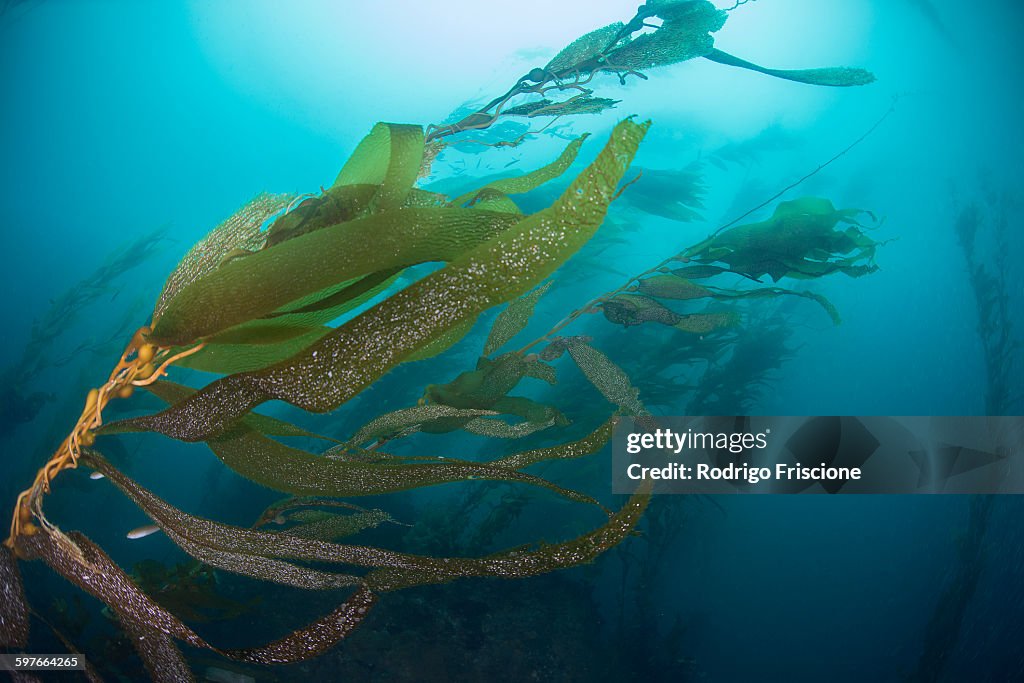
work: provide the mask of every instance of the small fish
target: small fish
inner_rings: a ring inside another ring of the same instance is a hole
[[[127,538],[133,540],[140,539],[155,533],[161,531],[160,527],[153,524],[142,526],[128,532]]]
[[[513,165],[521,161],[521,157],[519,158],[514,159],[505,165],[504,168],[508,168]]]
[[[95,480],[104,479],[105,475],[98,471],[95,471],[90,474],[90,479]]]

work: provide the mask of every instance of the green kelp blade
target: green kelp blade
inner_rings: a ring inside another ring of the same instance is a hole
[[[483,354],[489,356],[500,348],[524,329],[533,313],[536,304],[552,284],[548,282],[529,293],[509,303],[506,309],[499,314],[494,323],[484,347]]]
[[[506,467],[514,469],[521,469],[528,466],[557,459],[574,459],[596,453],[606,446],[611,438],[615,419],[609,419],[593,432],[576,441],[552,447],[546,447],[518,453],[493,461],[492,465],[498,467]]]
[[[812,85],[838,87],[848,87],[868,85],[874,82],[876,78],[872,72],[860,68],[838,67],[795,70],[782,70],[765,68],[716,49],[712,49],[703,56],[713,62],[754,71],[778,78]]]
[[[656,298],[676,300],[688,300],[704,298],[713,296],[713,293],[704,287],[696,284],[687,278],[672,274],[658,274],[639,280],[638,285],[638,291],[642,294]]]
[[[266,317],[235,326],[207,340],[203,349],[177,362],[179,366],[203,371],[228,374],[258,370],[294,355],[332,331],[327,324],[382,293],[395,282],[401,270],[389,269],[346,283],[339,288],[332,288],[297,301],[295,306],[271,313]],[[274,341],[270,333],[277,328],[285,332],[281,341]]]
[[[0,648],[27,648],[29,633],[28,605],[25,598],[23,585],[16,558],[8,547],[0,545]]]
[[[123,622],[136,624],[138,628],[148,627],[199,648],[210,646],[187,626],[149,597],[103,551],[84,535],[76,532],[65,534],[56,529],[43,528],[32,536],[22,535],[17,538],[18,551],[24,557],[43,560],[56,572],[83,590],[108,605]],[[147,648],[147,642],[135,640],[136,647]],[[150,658],[146,650],[140,650],[140,655],[145,660]]]
[[[55,529],[44,529],[31,536],[18,536],[18,548],[26,557],[41,558],[56,572],[81,589],[105,603],[125,623],[131,623],[142,632],[148,629],[170,636],[194,647],[208,649],[235,660],[267,664],[303,661],[321,654],[349,634],[359,625],[377,599],[366,587],[360,587],[341,606],[325,617],[261,648],[226,650],[213,647],[180,620],[145,594],[120,567],[84,535],[73,531],[66,535]],[[155,639],[133,639],[144,661],[166,665],[166,641]],[[185,677],[176,680],[190,680]]]
[[[295,195],[273,195],[264,193],[259,195],[214,229],[191,248],[168,278],[154,308],[153,322],[157,323],[172,299],[186,287],[217,269],[230,254],[239,250],[254,251],[261,249],[266,242],[267,236],[260,228],[267,219],[286,208],[293,199]]]
[[[324,326],[305,329],[299,336],[274,344],[232,344],[224,343],[208,344],[199,352],[180,360],[176,365],[196,370],[220,374],[232,374],[259,370],[299,353],[331,332],[333,328]]]
[[[221,654],[235,660],[266,665],[291,663],[308,660],[320,656],[352,633],[360,625],[377,601],[377,596],[365,587],[360,587],[344,602],[337,608],[317,621],[282,638],[259,648],[249,649],[221,650]]]
[[[266,232],[266,242],[264,248],[269,248],[304,234],[329,226],[363,217],[370,213],[371,203],[379,188],[375,185],[352,185],[333,188],[318,196],[301,196],[292,203],[287,211],[273,221]]]
[[[565,100],[556,101],[545,99],[531,101],[501,110],[504,116],[524,116],[529,118],[550,116],[555,117],[588,114],[598,114],[615,107],[622,100],[614,100],[609,98],[595,97],[585,94],[581,94]]]
[[[479,418],[471,419],[462,426],[463,431],[492,438],[509,439],[519,439],[555,425],[558,418],[552,417],[546,420],[526,421],[513,424],[499,419]]]
[[[469,334],[477,322],[477,318],[469,318],[428,344],[410,354],[406,360],[410,362],[425,360],[439,356],[457,344]]]
[[[841,324],[841,317],[835,305],[825,296],[810,291],[798,291],[775,287],[769,287],[744,291],[740,290],[714,290],[714,298],[723,299],[766,298],[773,298],[783,296],[794,296],[809,299],[818,304],[829,316],[835,326]]]
[[[157,414],[131,420],[132,425],[187,441],[205,440],[225,430],[240,417],[267,400],[279,399],[313,412],[325,412],[341,405],[409,356],[493,306],[521,295],[549,276],[592,237],[601,224],[617,187],[649,126],[626,120],[617,125],[604,149],[550,208],[525,218],[512,227],[450,261],[447,266],[400,291],[345,324],[294,357],[260,371],[236,374],[217,380],[193,396]],[[322,231],[280,245],[319,235]]]
[[[589,496],[557,486],[539,477],[471,461],[437,458],[441,462],[419,463],[364,462],[326,457],[287,446],[265,435],[269,433],[286,436],[304,436],[324,438],[268,416],[248,414],[239,423],[237,427],[207,441],[208,446],[228,467],[247,479],[271,489],[297,496],[349,497],[384,494],[427,486],[471,480],[492,480],[526,483],[544,488],[575,502],[598,504]],[[351,443],[361,443],[380,431],[390,431],[400,424],[418,424],[452,415],[448,407],[424,406],[381,417],[381,422],[367,424]],[[165,400],[180,400],[195,392],[191,388],[166,382],[158,382],[150,386],[154,394]],[[101,435],[129,431],[124,424],[114,423],[100,430]],[[493,413],[487,411],[457,411],[465,419]]]
[[[552,180],[562,175],[574,162],[583,143],[590,135],[584,134],[569,143],[557,159],[552,163],[524,175],[508,178],[493,181],[482,187],[467,193],[451,201],[450,205],[458,207],[469,203],[486,191],[490,193],[499,192],[505,194],[521,194],[531,191]]]
[[[826,297],[810,292],[804,292],[775,287],[768,287],[746,290],[726,289],[709,286],[705,287],[691,282],[689,278],[671,273],[654,275],[638,281],[637,291],[644,295],[658,299],[678,300],[689,300],[701,298],[713,298],[719,300],[763,298],[774,298],[782,296],[795,296],[809,299],[819,304],[837,326],[841,322],[837,309]]]
[[[419,126],[379,123],[359,144],[343,168],[334,185],[320,196],[307,199],[296,208],[275,221],[268,230],[267,246],[273,246],[331,225],[350,221],[371,214],[411,205],[426,206],[421,195],[413,196],[412,190],[422,163],[424,151],[424,137]]]
[[[229,262],[181,290],[169,303],[150,335],[152,342],[164,345],[184,345],[256,318],[265,316],[296,300],[340,283],[394,268],[432,261],[448,261],[514,225],[519,218],[503,213],[461,209],[434,208],[430,209],[399,209],[332,226],[300,236],[246,257]]]
[[[377,210],[388,210],[397,208],[404,203],[417,178],[423,156],[424,138],[422,129],[417,125],[378,123],[356,148],[336,178],[334,186],[365,184],[381,186],[374,201]]]
[[[859,276],[877,269],[871,262],[879,244],[864,233],[856,218],[863,211],[852,209],[836,210],[828,199],[806,197],[780,203],[769,220],[741,225],[712,236],[684,252],[683,257],[702,265],[725,263],[730,271],[755,279],[767,274],[777,281],[783,277],[819,277],[835,272],[843,272],[851,276]],[[849,225],[845,230],[836,229],[840,224]]]

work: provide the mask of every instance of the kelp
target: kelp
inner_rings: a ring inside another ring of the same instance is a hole
[[[496,318],[483,349],[483,355],[489,356],[502,347],[524,329],[537,303],[551,285],[547,283],[542,286],[512,302]]]
[[[449,203],[453,206],[460,206],[472,202],[484,192],[506,194],[521,194],[531,191],[560,176],[568,169],[575,160],[583,143],[590,135],[586,134],[572,140],[558,158],[553,162],[528,174],[492,181],[475,191],[456,198]]]
[[[286,423],[255,414],[246,415],[232,429],[206,441],[209,447],[226,466],[249,480],[277,491],[299,496],[353,497],[391,493],[428,486],[471,480],[512,481],[543,487],[571,500],[596,505],[591,497],[556,486],[542,479],[500,466],[442,457],[420,458],[414,463],[375,451],[372,459],[345,457],[359,443],[393,433],[398,425],[423,427],[432,423],[454,419],[450,407],[423,406],[387,416],[362,428],[348,443],[320,455],[286,445],[268,437],[268,433],[280,436],[318,436],[308,432],[283,428]],[[196,393],[192,389],[159,381],[150,387],[161,398],[179,401]],[[111,424],[100,433],[108,434],[134,430],[130,420]],[[459,415],[475,417],[492,411],[457,411]],[[564,457],[555,448],[548,452],[550,458]]]
[[[638,174],[638,178],[623,195],[624,202],[636,210],[671,220],[686,223],[702,220],[701,211],[705,208],[703,202],[707,189],[704,183],[699,164],[693,164],[681,169],[653,169],[633,166],[633,170]]]
[[[62,292],[53,295],[44,313],[33,320],[23,350],[13,358],[11,363],[0,368],[0,438],[22,425],[33,421],[48,403],[58,398],[44,387],[36,385],[42,373],[62,368],[93,353],[104,353],[122,343],[127,330],[133,330],[138,311],[129,309],[124,312],[126,324],[104,337],[96,338],[76,327],[76,323],[88,316],[89,308],[102,299],[114,299],[124,286],[117,281],[161,252],[167,239],[167,227],[161,227],[138,236],[125,245],[118,246],[94,269]],[[58,343],[70,340],[71,352],[64,352]]]
[[[639,399],[639,390],[633,386],[628,376],[621,368],[610,360],[607,356],[585,342],[578,340],[574,340],[568,344],[567,350],[573,360],[591,383],[611,403],[619,407],[623,414],[633,416],[642,416],[650,414]]]
[[[539,463],[588,455],[608,443],[608,425],[578,441],[479,462],[439,456],[398,456],[359,447],[407,430],[446,431],[454,424],[483,436],[515,438],[564,421],[558,410],[509,393],[524,376],[555,382],[554,369],[536,358],[515,352],[480,360],[478,368],[447,385],[428,387],[429,404],[373,420],[350,441],[321,454],[286,445],[277,438],[329,439],[251,409],[268,400],[281,399],[311,411],[331,410],[356,395],[390,369],[452,344],[488,309],[534,291],[502,314],[491,344],[503,344],[522,329],[543,289],[535,289],[595,234],[648,126],[627,120],[616,126],[607,145],[549,208],[528,216],[501,204],[508,192],[526,191],[565,172],[585,138],[576,139],[556,162],[536,173],[482,188],[462,207],[412,189],[424,162],[423,136],[417,127],[380,124],[359,146],[332,187],[319,196],[261,196],[202,240],[172,273],[154,309],[153,324],[137,331],[105,384],[91,391],[75,428],[18,501],[7,546],[24,559],[41,558],[61,574],[111,607],[154,679],[188,680],[191,675],[173,640],[214,649],[140,588],[83,534],[63,532],[46,519],[41,503],[53,477],[80,461],[100,472],[141,507],[172,541],[204,566],[310,591],[351,587],[355,592],[331,614],[264,647],[248,650],[215,650],[228,657],[258,663],[294,662],[323,652],[357,626],[380,592],[474,576],[529,576],[586,562],[629,535],[647,503],[640,493],[593,532],[569,542],[503,552],[483,558],[427,558],[369,547],[337,545],[326,541],[392,521],[386,512],[313,501],[387,493],[476,479],[527,484],[606,511],[595,499],[519,470]],[[226,465],[251,481],[294,496],[278,506],[269,522],[286,527],[271,532],[233,527],[179,511],[124,475],[91,448],[98,435],[155,430],[183,440],[204,441]],[[128,397],[140,386],[172,404],[160,413],[105,424],[102,413],[110,401]],[[199,390],[160,380],[174,363],[230,373]],[[410,266],[437,261],[445,265],[398,291],[391,290]],[[366,310],[334,328],[334,318],[363,304]],[[356,573],[337,572],[307,564],[345,565]],[[515,424],[496,419],[505,413],[524,419]]]
[[[646,71],[700,58],[792,81],[820,86],[843,87],[867,85],[875,80],[874,74],[862,69],[845,67],[795,70],[782,70],[766,68],[715,49],[713,35],[724,27],[729,12],[744,3],[739,3],[729,10],[719,10],[708,0],[648,0],[628,22],[616,22],[590,32],[573,41],[544,66],[534,68],[519,78],[505,93],[494,98],[478,109],[460,112],[446,123],[427,128],[427,141],[434,141],[468,131],[482,131],[506,124],[509,116],[547,116],[558,117],[601,112],[614,105],[614,100],[596,96],[589,86],[600,74],[614,74],[623,85],[629,76],[647,80]],[[564,100],[552,99],[553,94],[567,95]],[[531,132],[518,133],[517,141]],[[502,145],[502,140],[488,144]]]
[[[20,571],[11,550],[6,547],[0,547],[0,648],[23,648],[27,646],[29,634],[29,618]]]
[[[279,399],[315,413],[336,408],[419,349],[458,329],[487,309],[524,293],[548,276],[595,233],[648,124],[619,123],[605,148],[550,208],[527,217],[453,259],[445,267],[402,290],[329,333],[308,348],[286,360],[262,370],[236,374],[220,379],[186,400],[158,414],[129,421],[134,425],[189,442],[209,438],[229,427],[232,422],[267,400]],[[204,305],[196,315],[207,318]],[[324,230],[294,240],[313,238]]]
[[[423,398],[430,404],[448,406],[452,408],[485,410],[517,416],[529,423],[546,423],[550,421],[560,424],[568,424],[558,410],[527,398],[507,395],[526,377],[533,377],[555,384],[554,369],[537,359],[525,357],[517,352],[510,352],[491,359],[481,355],[474,370],[464,372],[447,384],[433,384],[426,387]],[[449,428],[441,427],[437,431],[446,431],[451,428],[465,424],[468,420],[458,423],[459,417],[442,422]]]
[[[650,418],[637,389],[623,369],[582,337],[553,338],[553,332],[519,350],[494,355],[524,329],[547,279],[592,238],[611,204],[634,183],[621,183],[650,124],[622,121],[598,155],[551,205],[528,216],[511,198],[562,176],[575,163],[586,136],[573,139],[554,162],[527,174],[483,182],[452,197],[414,187],[443,148],[442,138],[467,130],[487,131],[504,116],[549,117],[604,111],[615,101],[596,97],[585,85],[602,73],[647,78],[642,71],[699,57],[820,84],[850,85],[871,79],[858,71],[773,72],[717,52],[711,35],[722,27],[727,14],[705,1],[648,0],[632,20],[588,34],[484,107],[440,128],[379,123],[356,148],[333,184],[316,195],[259,195],[192,249],[168,280],[149,325],[137,331],[105,383],[91,391],[72,431],[18,500],[7,546],[21,559],[42,559],[64,577],[109,606],[156,680],[192,679],[175,640],[241,661],[270,664],[302,661],[322,653],[353,632],[384,592],[472,577],[520,578],[586,564],[633,533],[649,499],[647,484],[612,513],[592,497],[523,471],[538,464],[593,455],[610,441],[611,420],[579,440],[478,461],[435,455],[398,455],[380,447],[406,434],[461,430],[496,438],[514,438],[569,422],[555,406],[511,394],[525,377],[556,383],[554,361],[567,352],[591,384],[622,414]],[[350,590],[349,597],[327,615],[262,647],[235,651],[212,646],[144,590],[81,532],[63,532],[44,515],[43,502],[53,477],[81,462],[95,469],[139,507],[177,545],[202,566],[302,590]],[[384,511],[361,508],[337,498],[377,495],[473,480],[515,485],[514,496],[541,487],[572,501],[600,507],[607,516],[595,529],[571,540],[513,548],[481,557],[431,557],[333,540],[394,520]],[[269,507],[251,528],[236,527],[181,511],[127,476],[91,448],[98,437],[124,431],[160,433],[182,441],[205,442],[224,464],[251,482],[291,496]],[[732,325],[734,311],[718,311],[731,299],[782,294],[782,288],[731,291],[704,281],[731,272],[758,279],[745,260],[763,235],[747,225],[715,236],[674,261],[703,272],[691,278],[678,272],[648,272],[636,280],[638,287],[601,298],[606,315],[619,315],[625,325],[644,317],[702,334]],[[321,414],[342,406],[396,367],[438,354],[464,338],[482,315],[503,303],[509,307],[499,315],[475,368],[424,389],[423,404],[372,418],[348,440],[322,436],[253,410],[272,399]],[[874,251],[851,216],[840,215],[785,264],[780,276],[817,275],[814,262],[853,274]],[[110,401],[127,396],[143,387],[170,403],[163,411],[107,424],[102,413]],[[171,364],[224,374],[198,390],[162,380]],[[0,633],[20,638],[17,601],[3,607]],[[783,215],[787,225],[826,224],[830,217],[806,211]],[[301,449],[278,440],[292,437],[338,443],[324,452]],[[696,302],[716,308],[679,314],[668,306]],[[512,147],[534,131],[518,128],[518,140],[483,143]],[[12,557],[5,548],[0,567],[6,578]],[[832,228],[839,222],[850,225],[843,241]],[[526,351],[539,342],[548,342],[538,354]],[[439,264],[423,277],[421,264]]]
[[[273,560],[293,567],[296,576],[319,575],[324,573],[285,561],[295,560],[375,568],[361,580],[352,596],[333,612],[314,623],[264,647],[246,650],[216,649],[146,594],[90,540],[75,531],[66,535],[55,529],[47,529],[16,539],[21,556],[42,558],[66,578],[107,604],[122,620],[156,638],[136,640],[147,665],[177,652],[169,638],[173,637],[195,647],[212,649],[232,659],[260,663],[281,663],[299,661],[318,655],[349,634],[363,620],[380,593],[406,587],[475,576],[524,577],[586,563],[630,534],[648,502],[647,490],[636,494],[603,525],[579,538],[533,550],[515,549],[480,558],[430,558],[365,547],[340,545],[312,539],[242,529],[192,517],[166,504],[112,467],[99,455],[91,452],[84,457],[161,525],[172,539],[195,558],[208,563],[210,558],[234,572],[261,577],[260,561]],[[184,676],[187,669],[171,668]]]
[[[976,331],[982,348],[986,379],[985,398],[985,415],[1017,415],[1024,396],[1019,381],[1021,344],[1015,334],[1016,319],[1012,297],[1007,284],[1011,280],[1010,239],[1011,229],[1010,212],[1017,200],[1005,189],[987,188],[986,201],[960,207],[955,219],[954,230],[965,260],[968,281],[978,312]],[[985,245],[984,238],[990,239],[990,244]]]
[[[780,203],[771,218],[765,221],[735,227],[713,236],[683,252],[683,256],[696,264],[711,265],[723,264],[731,271],[755,279],[766,275],[776,282],[784,277],[797,278],[815,278],[838,272],[857,278],[878,270],[873,261],[876,249],[880,244],[867,235],[857,217],[865,212],[858,209],[836,210],[829,200],[811,197]]]
[[[594,304],[609,322],[627,327],[649,323],[665,325],[696,335],[719,333],[740,323],[740,311],[730,304],[740,300],[771,299],[782,297],[800,297],[815,302],[827,313],[834,324],[841,323],[839,312],[828,299],[817,293],[774,286],[756,286],[766,274],[776,282],[782,278],[813,279],[840,272],[857,278],[875,271],[874,255],[881,243],[869,238],[858,218],[864,211],[853,209],[838,210],[826,199],[809,197],[779,204],[770,220],[734,227],[717,233],[633,279],[632,283],[604,296]],[[711,283],[728,274],[741,275],[754,283],[745,288],[719,286]],[[671,263],[683,263],[682,267],[670,267]],[[693,310],[694,305],[704,305],[701,310]],[[685,305],[691,310],[678,310]]]

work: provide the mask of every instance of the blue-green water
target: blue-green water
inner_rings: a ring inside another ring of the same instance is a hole
[[[609,215],[619,231],[589,246],[557,276],[522,338],[532,340],[580,305],[702,238],[829,161],[893,111],[869,136],[781,199],[821,195],[839,207],[871,210],[879,271],[858,279],[836,274],[805,285],[833,301],[844,321],[837,327],[809,301],[757,304],[755,328],[778,330],[769,341],[752,333],[747,364],[722,369],[735,391],[709,404],[724,414],[950,415],[1020,414],[1021,222],[1023,10],[1010,0],[979,6],[947,0],[756,0],[732,10],[715,46],[761,64],[785,69],[851,64],[872,70],[879,81],[858,88],[816,88],[698,59],[650,71],[648,80],[599,77],[594,92],[622,101],[610,112],[564,119],[514,149],[458,144],[444,152],[423,184],[452,194],[471,179],[539,167],[556,157],[570,136],[593,133],[567,179],[594,158],[615,123],[629,114],[654,121],[635,163],[646,169],[695,169],[707,189],[692,221],[673,221],[647,213],[628,189]],[[356,144],[377,121],[438,123],[467,102],[479,105],[585,32],[633,15],[631,2],[359,3],[222,3],[9,2],[0,16],[3,290],[7,303],[0,346],[4,360],[0,509],[6,510],[73,423],[86,390],[104,380],[132,331],[145,322],[167,275],[190,246],[259,191],[312,192],[329,185]],[[1021,500],[999,496],[984,513],[967,497],[779,497],[656,500],[643,532],[587,567],[521,581],[473,580],[391,594],[357,632],[322,658],[273,670],[225,663],[209,653],[186,652],[200,680],[215,666],[265,680],[474,680],[995,681],[1024,679]],[[352,540],[431,555],[479,555],[519,544],[570,538],[601,522],[592,510],[507,485],[489,486],[476,502],[473,481],[361,501],[398,519]],[[188,512],[247,527],[278,496],[231,473],[204,447],[151,435],[112,438],[104,452],[129,475]],[[587,335],[627,370],[651,408],[659,414],[686,414],[707,366],[678,359],[678,330],[619,327],[587,315],[564,333]],[[172,566],[188,558],[161,534],[130,542],[124,534],[149,520],[111,487],[76,471],[60,478],[46,504],[51,522],[87,533],[126,569],[147,558]],[[242,618],[194,623],[198,631],[225,648],[267,642],[332,609],[344,594],[301,593],[218,572],[217,592],[242,606]],[[30,603],[88,653],[109,680],[145,675],[102,608],[37,562],[22,564]],[[473,367],[494,312],[457,346],[439,358],[398,368],[360,399],[301,424],[342,439],[377,414],[415,404],[426,384],[444,382]],[[530,447],[566,441],[614,410],[568,366],[553,389],[535,381],[521,392],[559,407],[574,425],[524,441]],[[521,449],[458,433],[410,438],[401,451],[483,459]],[[972,262],[987,268],[1004,315],[985,318],[955,225],[971,205],[981,217]],[[552,466],[543,475],[612,503],[607,457]],[[163,227],[150,252],[89,282],[116,250]],[[516,199],[527,212],[547,206],[565,184]],[[64,650],[42,621],[34,621],[33,650]],[[1005,334],[1005,365],[991,366],[991,341]],[[176,378],[198,386],[210,377],[181,371]],[[33,320],[56,323],[32,336]],[[769,217],[775,201],[747,220]],[[277,404],[268,412],[296,417]]]

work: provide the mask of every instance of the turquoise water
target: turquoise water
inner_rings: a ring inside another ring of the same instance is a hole
[[[422,185],[453,194],[480,177],[536,168],[554,159],[573,135],[593,133],[566,180],[593,160],[614,124],[630,114],[654,122],[634,164],[645,169],[695,171],[707,189],[691,221],[673,221],[644,211],[644,201],[671,200],[671,183],[645,199],[627,189],[610,214],[620,231],[592,245],[558,274],[523,335],[531,340],[587,301],[704,237],[849,150],[780,199],[825,196],[837,207],[870,210],[879,271],[858,279],[836,274],[805,285],[830,299],[843,317],[838,327],[812,303],[800,300],[757,304],[747,363],[722,369],[736,393],[697,405],[692,387],[706,379],[703,363],[659,363],[680,350],[678,330],[612,326],[601,315],[585,317],[564,333],[585,334],[625,368],[654,412],[712,411],[776,415],[1020,415],[1021,364],[1012,340],[1020,340],[1022,115],[1022,9],[1009,0],[980,7],[948,0],[757,0],[732,10],[715,47],[778,69],[855,65],[875,72],[878,82],[859,88],[816,88],[698,59],[650,71],[648,80],[599,77],[594,92],[620,101],[610,112],[562,119],[516,148],[493,148],[453,140]],[[255,3],[9,2],[0,18],[3,250],[2,291],[8,293],[3,335],[2,509],[7,509],[73,423],[86,390],[102,381],[134,329],[145,322],[168,273],[192,244],[259,192],[313,192],[331,183],[344,161],[376,122],[440,123],[463,105],[484,103],[578,36],[634,13],[634,4],[606,0],[584,3]],[[274,669],[229,665],[209,653],[186,652],[200,680],[215,666],[263,680],[343,677],[353,680],[603,680],[640,678],[707,681],[1012,680],[1024,677],[1021,501],[1001,496],[982,512],[976,498],[942,496],[688,499],[656,502],[642,538],[631,539],[590,566],[522,581],[472,580],[394,594],[352,637],[318,660]],[[407,526],[385,525],[353,540],[426,554],[481,554],[524,543],[570,538],[599,522],[593,512],[536,492],[496,485],[472,503],[469,483],[369,500]],[[247,527],[278,496],[223,468],[206,448],[151,436],[111,438],[105,453],[131,476],[191,513]],[[83,530],[126,569],[147,558],[171,566],[187,559],[163,534],[129,542],[124,535],[148,519],[118,493],[76,471],[54,485],[47,516],[63,528]],[[145,675],[101,608],[37,562],[23,564],[30,603],[88,653],[109,680]],[[243,618],[194,624],[209,639],[227,647],[265,643],[335,607],[340,596],[286,590],[218,572],[218,593],[245,607]],[[473,366],[494,313],[442,357],[397,369],[359,400],[302,424],[340,439],[377,414],[414,404],[426,384],[446,382]],[[568,367],[554,389],[535,381],[521,393],[558,406],[574,425],[524,441],[530,447],[566,441],[614,409]],[[973,259],[992,275],[1004,315],[985,319],[955,225],[970,205],[981,215]],[[521,449],[458,433],[416,436],[397,448],[480,459]],[[606,459],[553,466],[543,474],[612,503]],[[93,281],[89,279],[118,249],[148,235],[147,249]],[[565,181],[517,199],[527,212],[549,205]],[[43,624],[35,623],[33,648],[64,650]],[[1006,332],[1006,364],[992,365],[991,340]],[[185,371],[175,377],[198,387],[210,377]],[[768,218],[776,201],[745,220]],[[494,533],[476,532],[491,515]],[[274,404],[269,413],[298,415]]]

